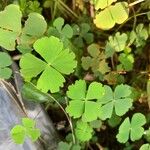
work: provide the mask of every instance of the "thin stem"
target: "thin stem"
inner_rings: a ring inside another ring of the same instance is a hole
[[[61,108],[64,113],[65,114],[70,126],[72,134],[73,141],[74,145],[76,143],[75,138],[73,127],[71,120],[66,112],[62,106],[55,98],[50,95],[49,96],[52,100],[53,98],[53,102],[54,100],[60,108]]]
[[[136,11],[135,13],[134,7],[131,6],[131,8],[133,12],[134,17],[133,30],[135,29],[137,20],[136,15]],[[130,4],[130,0],[128,0],[129,2]]]
[[[134,2],[129,4],[129,7],[131,7],[135,5],[144,1],[146,0],[138,0]]]
[[[116,32],[121,28],[122,28],[123,25],[127,22],[133,18],[134,18],[134,14],[133,16],[129,17],[124,23],[119,26],[115,32]],[[145,15],[150,12],[149,10],[148,12],[145,12],[137,14],[136,13],[136,17],[140,16]]]
[[[78,18],[77,14],[72,11],[62,0],[54,0],[54,1],[59,3],[69,12],[75,17]]]

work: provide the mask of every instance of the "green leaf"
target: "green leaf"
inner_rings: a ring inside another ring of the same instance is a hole
[[[38,37],[42,36],[45,32],[47,28],[47,24],[43,16],[37,13],[30,13],[28,16],[28,18],[25,23],[25,25],[23,29],[22,33],[27,35],[29,36],[33,36],[38,38]]]
[[[113,110],[115,109],[115,111],[116,115],[121,116],[125,114],[129,109],[130,108],[131,108],[133,100],[130,98],[129,97],[131,93],[131,90],[129,86],[127,85],[125,85],[121,84],[116,87],[114,93],[109,86],[104,86],[105,88],[105,94],[101,99],[100,98],[98,102],[102,104],[101,111],[100,109],[99,117],[103,120],[108,119],[106,118],[111,118]]]
[[[17,45],[17,51],[18,49],[20,53],[21,52],[23,54],[29,53],[33,50],[32,49],[29,45],[24,44],[21,44]]]
[[[39,138],[41,134],[39,129],[27,129],[27,133],[28,137],[30,137],[33,142],[34,142]]]
[[[75,36],[73,41],[74,45],[75,45],[79,48],[82,48],[84,46],[84,42],[85,40],[86,44],[91,44],[93,42],[94,38],[93,33],[90,32],[91,27],[90,26],[88,23],[83,23],[79,26],[75,24],[72,29],[73,29],[74,36]]]
[[[4,11],[1,11],[0,14],[0,45],[6,49],[9,50],[15,50],[16,41],[19,36],[21,32],[21,20],[22,14],[18,6],[13,4],[6,6]]]
[[[12,61],[10,56],[6,53],[4,52],[0,52],[0,68],[3,68],[11,65]]]
[[[53,26],[57,28],[56,29],[60,32],[64,24],[64,19],[60,17],[59,17],[55,19],[53,23]]]
[[[33,128],[35,125],[35,121],[34,121],[29,118],[22,118],[22,123],[25,128]]]
[[[31,101],[33,101],[37,103],[49,102],[53,102],[53,101],[49,95],[45,93],[42,92],[36,88],[33,84],[28,82],[29,83],[25,83],[23,87],[21,92],[23,97],[24,97],[24,99]]]
[[[148,40],[149,35],[147,34],[149,34],[147,29],[145,28],[144,24],[140,23],[142,24],[138,24],[135,31],[131,31],[130,36],[130,44],[135,43],[133,44],[137,47],[144,46],[146,43],[147,38]]]
[[[128,38],[127,34],[124,33],[120,34],[120,32],[118,32],[113,36],[109,36],[109,42],[108,40],[109,47],[110,47],[114,50],[112,51],[120,52],[124,50],[127,44],[127,40]],[[107,52],[107,49],[106,50]]]
[[[89,125],[90,124],[80,121],[78,121],[76,126],[75,131],[76,136],[79,140],[83,142],[88,141],[92,138],[92,134],[93,130]]]
[[[150,144],[143,144],[140,148],[139,150],[150,150]]]
[[[12,138],[16,144],[22,144],[24,142],[26,134],[26,131],[24,127],[20,125],[16,125],[13,129],[12,127],[11,134],[11,136]]]
[[[37,128],[35,128],[35,121],[29,118],[22,118],[22,125],[17,125],[11,129],[11,136],[15,143],[18,144],[23,144],[25,140],[26,137],[29,137],[32,141],[36,141],[40,136],[41,134],[39,129]]]
[[[119,133],[117,135],[117,140],[121,143],[126,143],[128,141],[129,137],[130,134],[130,139],[133,141],[140,139],[144,133],[144,128],[142,126],[146,123],[146,119],[144,115],[140,113],[135,113],[137,114],[134,114],[131,120],[131,121],[130,123],[129,117],[125,119],[121,125],[120,125],[119,129]]]
[[[96,10],[101,9],[103,9],[111,5],[112,3],[118,1],[116,0],[91,0],[92,2],[92,4],[93,2]]]
[[[95,99],[99,99],[104,95],[104,91],[105,92],[103,87],[102,84],[101,84],[97,82],[92,82],[89,87],[87,92],[86,99],[90,100]]]
[[[73,31],[70,25],[68,24],[67,24],[63,27],[62,32],[62,34],[68,38],[68,39],[72,38],[73,34]]]
[[[95,76],[97,76],[98,73],[100,73],[104,74],[110,71],[110,66],[109,68],[108,64],[105,59],[106,58],[104,52],[100,50],[100,46],[98,44],[94,43],[88,46],[88,53],[89,53],[91,57],[87,56],[88,57],[82,57],[82,66],[84,70],[87,70],[91,68]]]
[[[117,140],[121,143],[126,143],[128,141],[130,132],[130,122],[129,117],[127,117],[120,126],[119,129],[119,133],[117,135]]]
[[[134,114],[131,120],[131,132],[130,137],[132,141],[133,141],[137,140],[141,138],[144,132],[144,128],[142,126],[146,123],[146,119],[144,115],[140,113],[136,113],[135,116]]]
[[[58,146],[58,150],[70,150],[71,146],[71,145],[65,142],[59,142]]]
[[[45,61],[42,60],[29,53],[25,54],[21,59],[20,62],[21,72],[24,77],[26,80],[30,80],[31,78],[35,77],[41,73],[42,73],[39,78],[37,82],[37,88],[43,91],[44,92],[48,92],[49,90],[53,93],[58,92],[60,87],[62,87],[64,82],[65,82],[65,79],[62,74],[66,74],[67,75],[73,72],[77,64],[75,60],[75,56],[73,52],[71,52],[67,49],[63,49],[63,43],[57,38],[52,36],[50,37],[45,37],[38,40],[34,43],[34,47],[35,51],[41,55]]]
[[[53,23],[53,26],[56,28],[50,27],[48,33],[49,31],[49,34],[53,35],[57,35],[57,37],[61,38],[63,40],[67,38],[68,39],[72,38],[73,34],[73,30],[71,26],[68,24],[64,25],[64,19],[60,17],[59,17],[55,19]]]
[[[22,30],[22,34],[20,38],[20,44],[26,45],[30,45],[32,44],[45,33],[47,28],[47,24],[43,16],[37,13],[30,13],[27,20],[26,20],[24,28]]]
[[[121,65],[123,70],[127,71],[131,71],[133,69],[134,57],[132,54],[125,54],[123,53],[119,55],[119,60],[121,64],[120,65]],[[117,67],[117,70],[120,70],[119,65]]]
[[[11,69],[6,67],[7,68],[0,68],[0,79],[9,79],[10,78],[12,74],[12,70]]]
[[[72,84],[74,85],[68,87],[67,96],[71,99],[77,100],[84,99],[86,95],[86,84],[85,80],[79,80],[74,83],[76,84]]]
[[[76,118],[82,117],[82,120],[86,121],[84,122],[89,122],[97,119],[99,112],[100,108],[100,104],[92,100],[98,99],[102,97],[104,93],[104,89],[101,83],[94,82],[90,84],[88,89],[86,92],[86,84],[84,80],[78,80],[80,81],[76,81],[74,85],[69,86],[67,93],[67,96],[73,100],[70,100],[69,104],[66,109],[67,113],[69,113],[70,116]]]
[[[12,61],[10,57],[7,53],[3,52],[0,52],[0,78],[5,79],[11,78],[10,77],[12,73],[12,71],[9,67],[8,69],[8,66],[11,65]]]
[[[20,67],[22,68],[21,71],[22,75],[24,76],[25,80],[29,80],[33,77],[35,77],[40,73],[43,71],[46,66],[46,63],[39,59],[33,55],[29,53],[28,53],[24,55],[23,55],[20,61]]]
[[[112,28],[117,22],[117,24],[121,24],[127,19],[129,14],[128,3],[124,2],[119,2],[114,5],[109,6],[103,10],[101,11],[97,14],[96,15],[94,21],[95,25],[99,28],[104,30],[108,30]]]

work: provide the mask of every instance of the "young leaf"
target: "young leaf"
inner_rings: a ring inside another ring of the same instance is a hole
[[[135,113],[137,114],[134,114],[131,120],[131,123],[128,116],[123,122],[119,128],[119,133],[117,135],[117,140],[121,143],[126,143],[128,140],[130,136],[130,139],[133,141],[140,139],[144,133],[144,128],[142,126],[146,123],[146,119],[144,115],[140,113]]]
[[[66,110],[69,114],[71,117],[78,118],[82,116],[82,120],[86,121],[84,122],[89,122],[97,119],[100,108],[100,104],[92,100],[97,99],[98,99],[102,97],[104,93],[104,89],[101,83],[94,82],[90,84],[88,89],[86,93],[86,84],[84,80],[78,80],[80,81],[76,81],[74,85],[69,86],[67,93],[67,96],[72,99],[69,103],[69,104],[66,109]],[[91,108],[92,106],[92,110]]]
[[[21,32],[21,20],[22,14],[18,6],[13,4],[6,6],[4,11],[1,11],[0,14],[0,45],[6,49],[9,50],[15,50],[16,40],[20,34]]]
[[[124,70],[127,71],[131,71],[133,68],[134,58],[132,54],[127,54],[123,53],[119,55],[119,60],[121,64],[117,66],[117,70],[120,71]]]
[[[129,97],[131,93],[131,91],[130,86],[121,84],[116,87],[114,93],[112,90],[109,86],[104,86],[105,88],[105,95],[100,99],[99,100],[99,101],[102,105],[100,112],[99,117],[104,120],[108,118],[111,118],[113,110],[115,109],[115,111],[116,115],[121,116],[125,114],[129,109],[130,108],[131,108],[133,100],[130,98]]]
[[[18,144],[23,144],[25,139],[25,137],[27,137],[31,138],[32,141],[36,141],[40,136],[40,130],[37,128],[35,128],[35,121],[31,119],[27,118],[22,118],[22,125],[17,125],[11,129],[11,136],[15,143]]]
[[[79,140],[83,142],[88,141],[91,139],[93,130],[88,123],[82,122],[83,121],[78,121],[76,126],[75,131],[76,136]]]
[[[94,20],[95,25],[99,28],[103,29],[104,30],[108,30],[112,28],[117,22],[117,24],[121,24],[127,19],[129,14],[128,3],[124,2],[119,2],[114,5],[110,6],[109,6],[103,10],[99,12],[96,16]]]
[[[10,66],[12,62],[10,57],[7,53],[3,52],[0,52],[0,78],[5,79],[11,78],[10,77],[12,73],[12,70],[9,68],[7,67]]]
[[[42,73],[39,78],[37,84],[37,88],[42,90],[44,92],[48,92],[49,90],[53,93],[58,92],[60,87],[62,87],[64,82],[65,82],[65,79],[62,74],[66,74],[67,75],[73,72],[77,64],[75,60],[74,61],[75,57],[74,53],[69,51],[69,49],[64,49],[63,47],[63,43],[57,38],[52,36],[50,37],[45,37],[38,40],[34,43],[34,47],[35,51],[41,55],[45,61],[42,60],[36,57],[32,54],[28,53],[24,55],[23,56],[20,61],[21,72],[24,77],[26,80],[30,80],[31,78],[35,77],[42,72]]]
[[[120,34],[120,32],[118,32],[113,36],[109,36],[109,39],[107,43],[108,44],[106,48],[106,53],[108,53],[107,50],[108,52],[107,47],[109,47],[109,50],[111,46],[113,52],[116,52],[114,51],[119,52],[120,52],[124,50],[127,44],[128,37],[127,34],[124,33]]]
[[[71,26],[68,24],[64,25],[64,19],[60,17],[59,17],[55,19],[53,23],[53,26],[55,27],[49,27],[48,31],[48,35],[53,36],[55,36],[63,40],[64,41],[68,39],[72,38],[73,34],[73,30]]]
[[[25,128],[24,127],[20,125],[16,125],[11,131],[11,136],[15,143],[18,144],[22,144],[24,142],[26,134]]]

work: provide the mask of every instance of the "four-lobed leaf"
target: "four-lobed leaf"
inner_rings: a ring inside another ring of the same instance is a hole
[[[0,52],[0,79],[3,78],[1,79],[6,79],[10,78],[11,74],[12,74],[12,70],[9,68],[7,67],[11,65],[12,61],[10,57],[7,53],[3,52]]]
[[[129,139],[129,138],[133,141],[140,139],[144,133],[144,128],[142,126],[146,123],[146,119],[144,115],[140,113],[135,113],[137,114],[134,114],[131,120],[131,123],[128,116],[127,118],[126,118],[120,126],[119,129],[119,133],[117,135],[117,140],[121,143],[126,143]]]
[[[99,117],[103,120],[108,119],[106,118],[111,118],[113,111],[114,110],[116,115],[121,116],[125,114],[129,109],[130,108],[131,108],[133,100],[129,97],[131,93],[131,89],[130,86],[121,84],[122,85],[118,85],[115,89],[113,93],[112,89],[108,86],[104,86],[105,88],[105,94],[100,100],[99,98],[99,103],[103,104],[102,105],[99,115]]]
[[[37,88],[46,93],[50,90],[52,93],[57,92],[58,92],[60,87],[62,87],[65,80],[63,74],[67,75],[73,72],[77,64],[75,60],[75,56],[73,52],[72,52],[68,49],[64,49],[63,47],[63,43],[57,38],[52,36],[50,37],[44,37],[38,40],[34,43],[34,48],[37,53],[44,59],[44,61],[34,56],[33,54],[29,53],[23,55],[20,61],[21,72],[25,80],[30,80],[34,77],[36,77],[40,74],[41,74],[37,82]]]
[[[92,82],[87,89],[86,84],[87,83],[83,80],[77,80],[74,85],[69,86],[67,93],[67,96],[71,99],[68,106],[67,106],[66,110],[69,114],[71,117],[78,118],[82,117],[82,120],[86,122],[89,122],[97,119],[100,109],[100,104],[95,101],[96,100],[101,98],[104,94],[104,89],[101,83],[96,82]]]

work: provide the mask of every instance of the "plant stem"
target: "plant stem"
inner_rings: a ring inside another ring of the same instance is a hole
[[[129,7],[133,6],[146,0],[138,0],[134,2],[129,4]]]
[[[71,130],[72,134],[73,142],[74,145],[76,143],[75,138],[73,127],[72,122],[68,115],[62,106],[55,98],[48,94],[51,99],[53,99],[62,110],[66,116],[67,120],[68,120]]]

